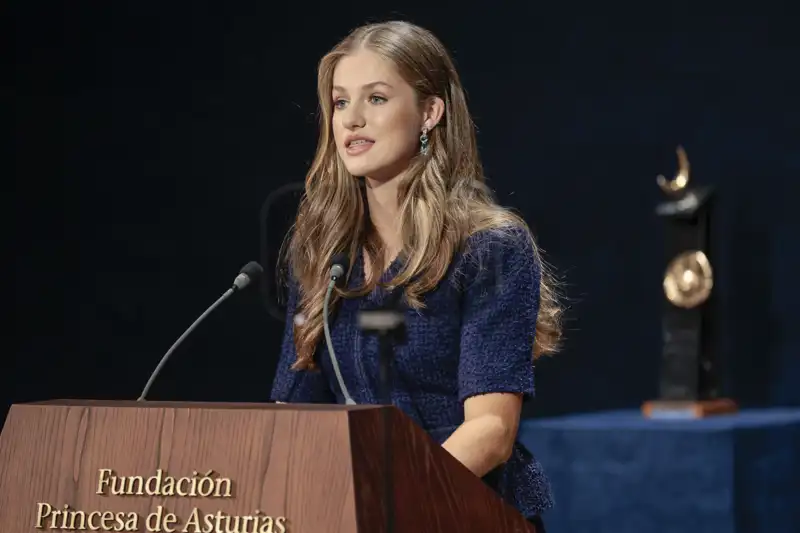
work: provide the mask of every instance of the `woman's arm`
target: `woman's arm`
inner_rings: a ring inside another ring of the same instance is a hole
[[[464,404],[464,421],[442,446],[478,476],[482,477],[508,460],[512,453],[520,421],[523,398],[533,396],[533,347],[538,309],[540,270],[532,243],[526,231],[520,228],[504,232],[493,232],[482,235],[472,245],[466,273],[469,283],[464,292],[459,370],[459,395]]]
[[[482,477],[506,461],[511,455],[519,424],[522,402],[521,395],[504,393],[490,393],[469,398],[464,402],[465,422],[444,442],[443,447],[477,476]]]

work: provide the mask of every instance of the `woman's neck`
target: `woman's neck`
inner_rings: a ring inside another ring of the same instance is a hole
[[[392,261],[402,248],[402,242],[398,200],[398,186],[399,180],[395,178],[387,181],[376,181],[366,178],[366,194],[371,222],[383,242],[387,256],[384,260],[388,262]]]

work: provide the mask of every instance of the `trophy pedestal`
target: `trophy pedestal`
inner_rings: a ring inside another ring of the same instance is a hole
[[[646,402],[642,405],[642,412],[645,417],[655,419],[697,419],[715,415],[731,414],[738,411],[738,406],[732,399],[720,398],[719,399],[700,401],[655,400]]]

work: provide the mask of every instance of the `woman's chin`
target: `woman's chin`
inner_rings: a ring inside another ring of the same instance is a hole
[[[356,177],[363,177],[374,184],[377,184],[390,181],[404,170],[408,166],[408,162],[392,161],[388,162],[384,161],[377,161],[373,158],[368,158],[363,155],[355,157],[343,157],[344,166],[350,174]]]

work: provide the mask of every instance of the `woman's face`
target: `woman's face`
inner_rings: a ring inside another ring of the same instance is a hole
[[[338,154],[351,175],[384,181],[391,179],[403,171],[419,150],[419,140],[426,116],[418,101],[416,92],[399,74],[392,64],[370,50],[361,49],[353,54],[342,57],[334,70],[332,98],[333,104],[332,126]]]

